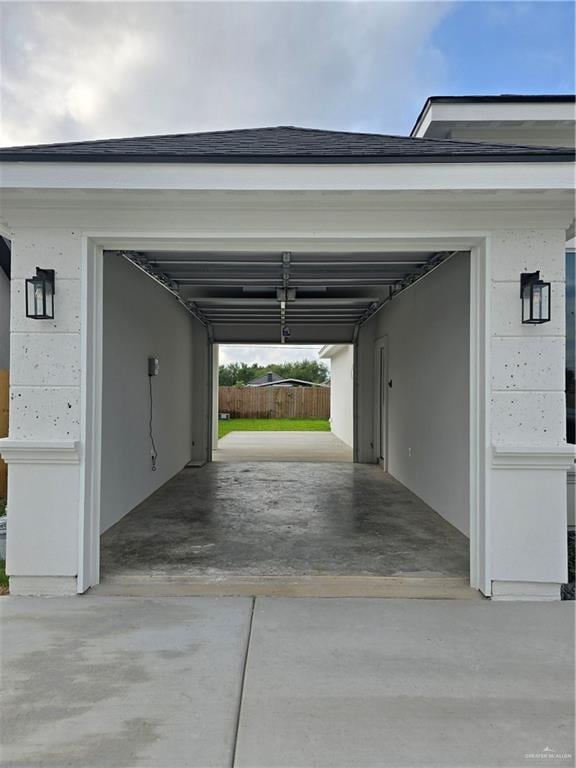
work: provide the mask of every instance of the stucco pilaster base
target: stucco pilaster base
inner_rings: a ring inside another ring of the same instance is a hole
[[[11,576],[9,586],[11,595],[16,596],[43,596],[47,597],[66,596],[72,596],[77,594],[77,581],[75,576]]]
[[[561,587],[560,583],[529,582],[511,581],[492,581],[492,600],[503,601],[556,601],[561,599]]]

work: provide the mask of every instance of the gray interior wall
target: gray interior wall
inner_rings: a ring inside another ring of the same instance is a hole
[[[374,365],[376,339],[385,339],[388,364],[387,378],[392,380],[392,388],[388,388],[388,471],[463,533],[469,536],[469,276],[470,264],[469,255],[462,254],[454,257],[418,283],[395,298],[363,328],[359,339],[363,362],[361,369],[360,401],[366,404],[360,425],[363,441],[362,456],[374,460],[377,423],[375,396],[376,376]],[[370,411],[370,431],[367,427],[367,415]]]
[[[197,376],[202,376],[202,358],[206,348],[204,329],[177,301],[172,295],[124,258],[111,254],[104,255],[103,341],[101,531],[106,530],[183,468],[202,445],[203,426],[194,418],[195,388],[199,387]],[[152,378],[153,396],[153,430],[158,452],[157,471],[152,472],[149,427],[149,379],[147,372],[147,357],[159,357],[160,374]]]
[[[10,343],[10,281],[4,271],[0,268],[0,369],[8,369],[10,365],[9,357]]]

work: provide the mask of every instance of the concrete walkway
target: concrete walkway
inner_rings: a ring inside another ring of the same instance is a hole
[[[352,449],[330,432],[261,431],[249,432],[238,431],[230,433],[218,441],[218,447],[213,453],[213,461],[222,462],[258,462],[262,461],[313,462],[349,462],[353,460]]]
[[[504,603],[428,600],[319,599],[137,598],[85,596],[79,599],[0,598],[3,696],[2,764],[30,768],[307,768],[438,768],[547,765],[573,766],[573,695],[573,603]]]

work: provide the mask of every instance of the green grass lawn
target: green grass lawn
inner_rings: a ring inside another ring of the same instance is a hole
[[[8,593],[9,580],[5,572],[5,561],[0,559],[0,595]]]
[[[218,422],[219,432],[219,439],[231,432],[236,431],[330,431],[330,425],[328,420],[320,419],[269,419],[264,418],[260,419],[237,419],[223,420]]]

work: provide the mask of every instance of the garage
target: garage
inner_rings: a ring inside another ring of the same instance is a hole
[[[11,433],[0,446],[10,470],[8,564],[14,594],[76,594],[126,575],[189,580],[181,589],[206,588],[206,573],[232,570],[232,579],[421,579],[450,578],[496,599],[557,599],[566,576],[566,472],[574,457],[565,439],[563,284],[565,235],[572,223],[571,153],[560,149],[279,128],[81,143],[17,151],[2,149],[4,233],[12,242],[12,342]],[[301,469],[299,484],[294,483],[297,462],[275,476],[259,465],[247,472],[213,461],[214,369],[218,343],[353,345],[353,463]],[[551,320],[541,325],[522,323],[521,275],[538,273],[553,286]],[[39,266],[51,277],[55,311],[39,319],[24,311],[26,284]],[[449,539],[454,558],[436,556]],[[320,595],[339,588],[316,584]]]

